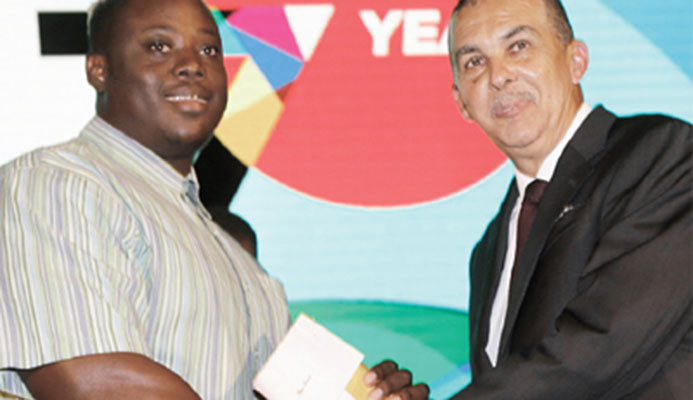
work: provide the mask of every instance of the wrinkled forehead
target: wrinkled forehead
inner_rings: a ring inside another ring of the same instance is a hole
[[[551,26],[546,10],[544,0],[478,0],[466,4],[452,15],[450,32],[452,41],[457,47],[467,41],[488,40],[499,38],[511,30],[519,26],[525,26],[537,31],[542,31]]]

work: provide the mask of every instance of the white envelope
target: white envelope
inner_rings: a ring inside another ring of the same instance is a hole
[[[354,400],[353,396],[346,392],[345,388],[361,364],[364,357],[359,351],[302,313],[296,320],[280,344],[267,361],[255,378],[253,384],[254,389],[270,400]]]

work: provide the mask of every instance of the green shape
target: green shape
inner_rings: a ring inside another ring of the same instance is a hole
[[[327,327],[333,324],[337,330],[347,326],[366,326],[408,337],[417,341],[441,355],[456,367],[469,361],[468,316],[463,312],[447,309],[416,305],[365,301],[319,300],[311,301],[290,302],[290,309],[293,319],[301,312],[306,314]],[[361,334],[355,330],[345,329],[344,333],[334,331],[348,342],[353,344],[362,342]],[[375,345],[386,346],[387,335],[365,338]],[[397,360],[400,354],[391,354],[386,356]],[[404,348],[402,354],[407,353]]]
[[[424,382],[429,383],[434,381],[457,367],[440,353],[412,337],[378,327],[350,322],[330,322],[323,324],[326,328],[343,338],[365,355],[363,362],[369,368],[386,359],[393,359],[401,366],[413,372],[415,382]]]
[[[411,370],[415,382],[427,382],[431,388],[430,399],[447,399],[468,384],[471,378],[469,371],[468,317],[466,313],[454,310],[416,305],[368,301],[324,300],[310,301],[290,302],[289,307],[293,320],[301,313],[306,314],[352,345],[364,354],[364,364],[370,367],[385,359],[392,359],[402,367]]]

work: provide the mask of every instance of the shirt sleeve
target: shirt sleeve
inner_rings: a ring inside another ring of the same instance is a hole
[[[29,396],[17,375],[8,369],[30,368],[83,355],[112,352],[131,352],[149,355],[150,351],[146,342],[146,281],[142,266],[148,252],[137,223],[116,194],[91,176],[62,169],[39,166],[22,167],[16,163],[0,173],[0,352],[0,390],[23,396]]]

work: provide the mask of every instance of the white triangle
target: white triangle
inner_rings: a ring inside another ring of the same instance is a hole
[[[289,25],[293,33],[304,60],[308,61],[312,56],[323,35],[326,28],[334,13],[335,9],[334,5],[330,4],[320,4],[316,5],[286,5],[284,8]]]

